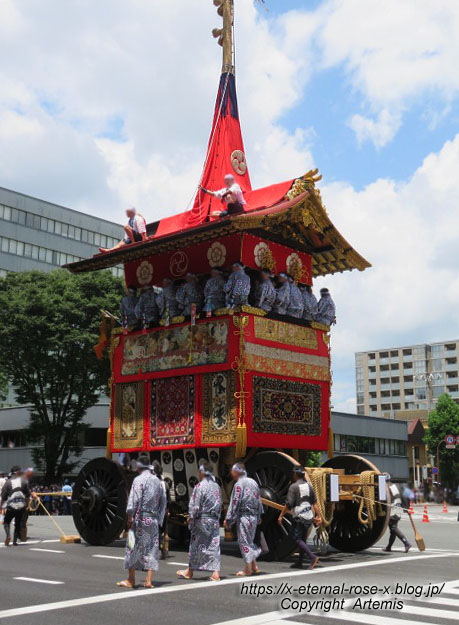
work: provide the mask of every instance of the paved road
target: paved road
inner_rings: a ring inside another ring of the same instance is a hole
[[[10,625],[62,625],[108,625],[131,622],[186,625],[258,625],[269,623],[274,625],[368,623],[383,625],[457,624],[459,611],[459,528],[457,508],[451,508],[449,514],[442,514],[441,507],[429,506],[430,524],[422,524],[418,507],[415,517],[428,548],[422,554],[414,548],[406,556],[399,545],[391,555],[380,551],[385,541],[366,552],[354,555],[335,553],[321,559],[320,567],[311,572],[290,570],[291,562],[262,564],[263,576],[242,581],[231,576],[240,566],[240,559],[234,544],[223,544],[222,573],[223,581],[218,584],[206,581],[206,576],[200,574],[191,582],[176,579],[175,571],[187,563],[186,551],[174,550],[155,576],[155,589],[147,590],[141,587],[131,592],[116,588],[116,581],[123,578],[123,545],[120,541],[109,547],[93,547],[83,544],[60,545],[54,527],[46,517],[32,517],[28,543],[12,548],[0,548],[0,580],[1,586],[0,623]],[[410,584],[420,597],[396,592],[397,584]],[[403,609],[377,604],[373,602],[403,601]],[[67,533],[74,533],[70,518],[59,519]],[[364,595],[360,585],[375,586],[373,595]],[[441,594],[430,597],[432,584],[438,585]],[[403,520],[402,529],[411,537],[410,525]]]

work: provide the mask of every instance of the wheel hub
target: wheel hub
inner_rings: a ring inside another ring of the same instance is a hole
[[[80,495],[80,504],[85,511],[91,514],[98,514],[103,508],[106,495],[105,491],[102,486],[98,485],[92,485]]]
[[[276,496],[274,492],[270,487],[266,486],[260,486],[260,496],[263,498],[275,503],[279,503]],[[264,515],[265,520],[269,522],[277,522],[277,518],[279,514],[277,510],[269,506],[265,506],[265,510]]]

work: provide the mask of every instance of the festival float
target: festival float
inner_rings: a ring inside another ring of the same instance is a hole
[[[368,460],[351,454],[334,457],[330,421],[331,370],[330,328],[321,324],[275,315],[251,306],[241,306],[190,319],[174,318],[166,325],[130,332],[113,326],[110,333],[111,396],[106,458],[93,459],[82,468],[74,486],[72,507],[75,524],[83,539],[92,544],[107,544],[118,538],[125,528],[127,493],[135,474],[111,459],[114,452],[128,454],[134,459],[143,450],[162,463],[165,478],[171,483],[170,536],[185,540],[188,499],[198,479],[200,460],[210,461],[227,502],[232,488],[230,469],[235,460],[245,461],[249,475],[259,483],[265,511],[261,525],[273,559],[286,558],[295,546],[288,535],[289,519],[286,515],[281,526],[276,522],[291,479],[293,465],[305,462],[308,450],[328,451],[328,460],[320,467],[307,467],[307,476],[317,492],[323,520],[316,534],[320,546],[353,552],[371,547],[385,531],[390,508],[378,502],[386,497],[384,480]],[[241,132],[233,60],[233,0],[213,0],[224,25],[213,32],[223,50],[223,63],[213,121],[201,181],[202,188],[219,189],[226,173],[232,172],[247,201],[243,213],[222,219],[212,214],[221,207],[220,201],[198,189],[191,210],[147,224],[147,239],[65,266],[73,273],[103,270],[123,263],[127,285],[160,287],[164,278],[179,280],[192,271],[204,280],[213,267],[228,271],[236,260],[242,262],[252,276],[265,266],[274,273],[289,272],[298,284],[311,285],[316,277],[370,266],[337,231],[325,210],[317,184],[321,177],[317,171],[263,188],[252,189]]]

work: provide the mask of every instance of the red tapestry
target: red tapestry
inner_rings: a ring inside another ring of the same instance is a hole
[[[151,385],[151,401],[150,405],[151,427],[151,446],[187,445],[194,444],[195,438],[194,416],[195,412],[195,376],[181,376],[152,380]]]

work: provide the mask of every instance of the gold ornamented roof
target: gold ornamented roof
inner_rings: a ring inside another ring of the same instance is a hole
[[[104,269],[120,264],[180,248],[188,247],[205,240],[214,240],[236,232],[250,232],[264,238],[310,254],[312,258],[312,272],[314,277],[355,269],[362,271],[372,265],[356,252],[333,225],[322,202],[319,190],[315,188],[315,182],[320,178],[314,169],[295,181],[285,200],[270,208],[249,212],[220,221],[215,221],[199,226],[126,246],[115,251],[97,255],[92,258],[65,265],[72,272],[76,273]]]

